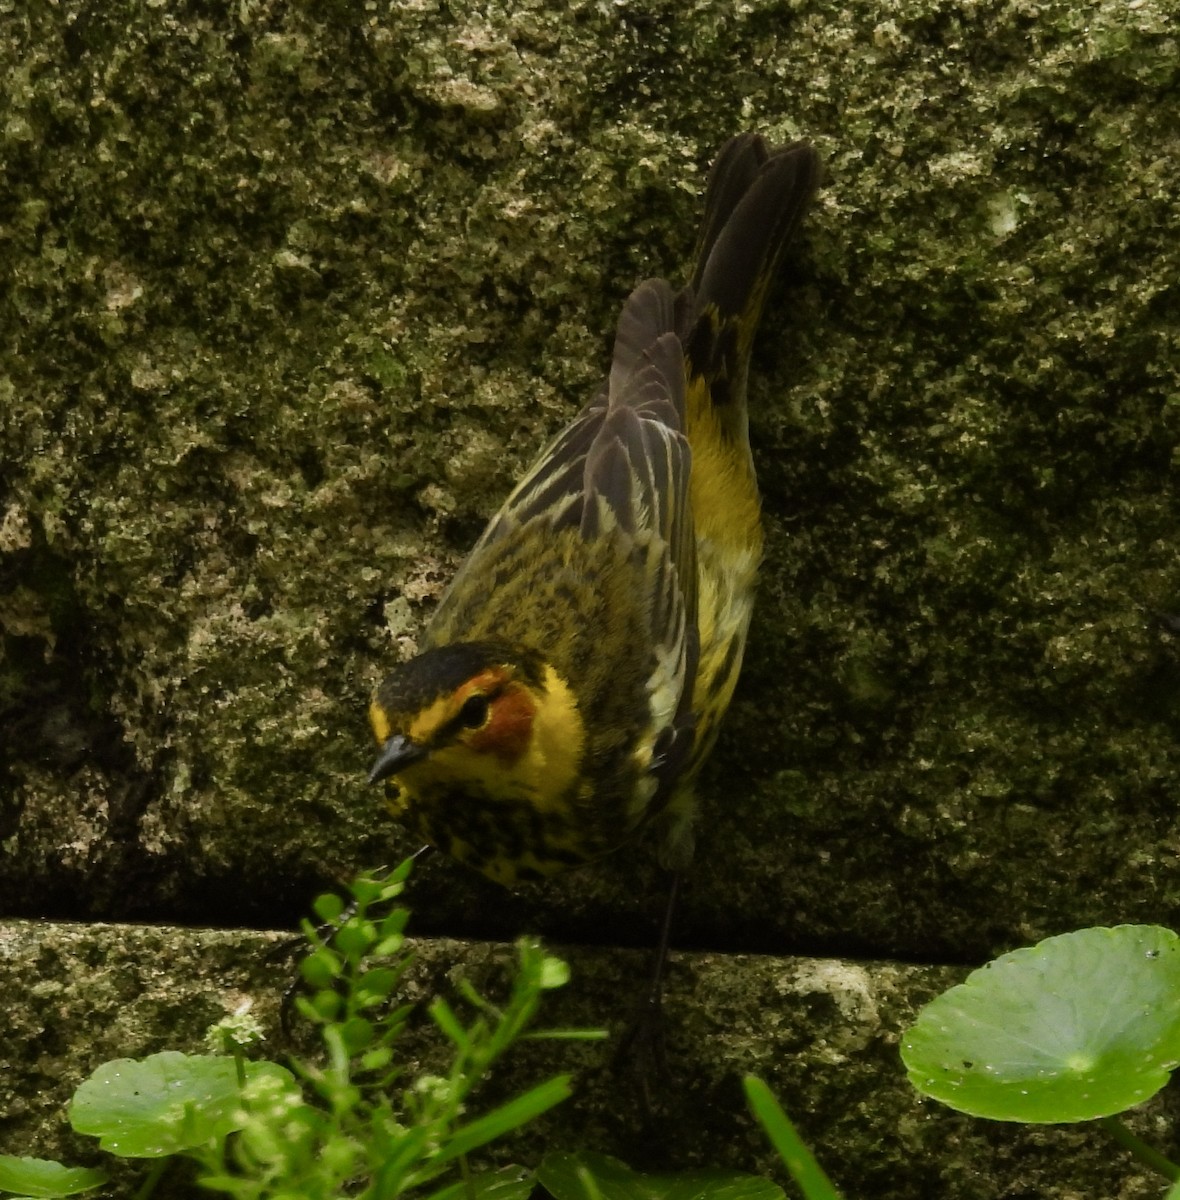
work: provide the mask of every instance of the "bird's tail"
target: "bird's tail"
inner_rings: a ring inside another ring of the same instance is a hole
[[[729,140],[720,151],[708,177],[704,216],[696,250],[691,286],[694,297],[692,321],[686,340],[691,376],[703,375],[722,425],[732,436],[745,436],[745,385],[750,350],[769,285],[782,253],[798,229],[822,174],[819,156],[811,145],[802,141],[772,149],[759,134],[743,133]]]

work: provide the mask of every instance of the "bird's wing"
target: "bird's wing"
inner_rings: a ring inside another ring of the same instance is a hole
[[[664,280],[648,280],[631,293],[618,322],[609,380],[582,412],[549,444],[488,526],[471,555],[532,522],[543,520],[555,530],[576,527],[587,540],[622,535],[629,539],[645,563],[651,599],[651,632],[655,644],[674,659],[683,682],[685,711],[689,705],[697,657],[696,548],[689,492],[691,453],[685,433],[685,356],[679,333],[692,299],[685,293],[676,296]]]

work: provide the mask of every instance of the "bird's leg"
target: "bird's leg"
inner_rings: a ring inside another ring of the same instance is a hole
[[[657,946],[653,957],[647,988],[628,1027],[623,1034],[614,1056],[615,1066],[625,1066],[633,1070],[637,1078],[644,1113],[649,1118],[653,1115],[655,1098],[651,1076],[653,1072],[661,1082],[667,1081],[668,1071],[662,1009],[663,979],[668,957],[672,927],[682,876],[680,872],[671,874],[671,882]]]

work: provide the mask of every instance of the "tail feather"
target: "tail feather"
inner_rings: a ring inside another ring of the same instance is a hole
[[[783,248],[789,243],[800,224],[820,177],[820,162],[815,149],[805,141],[771,149],[760,135],[748,133],[732,138],[720,152],[710,172],[706,191],[705,214],[696,252],[692,286],[700,308],[715,307],[723,320],[736,317],[748,320],[752,303],[760,303]]]
[[[818,153],[806,141],[772,149],[760,135],[746,132],[731,139],[721,150],[708,178],[705,209],[691,284],[695,296],[693,321],[686,340],[692,372],[708,379],[714,405],[743,401],[748,356],[768,288],[783,250],[797,231],[822,174]]]

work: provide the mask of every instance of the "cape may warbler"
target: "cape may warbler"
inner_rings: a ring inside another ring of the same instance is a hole
[[[758,493],[747,434],[746,385],[751,344],[776,262],[801,221],[820,174],[818,155],[804,142],[773,149],[754,133],[727,141],[711,169],[691,283],[679,293],[659,278],[641,283],[622,307],[608,378],[593,399],[547,447],[492,520],[442,598],[417,656],[393,670],[373,695],[369,716],[381,749],[369,781],[385,780],[392,813],[427,841],[501,884],[543,876],[609,852],[650,824],[661,826],[661,860],[674,870],[685,866],[692,853],[693,782],[716,737],[740,670],[762,547]]]

